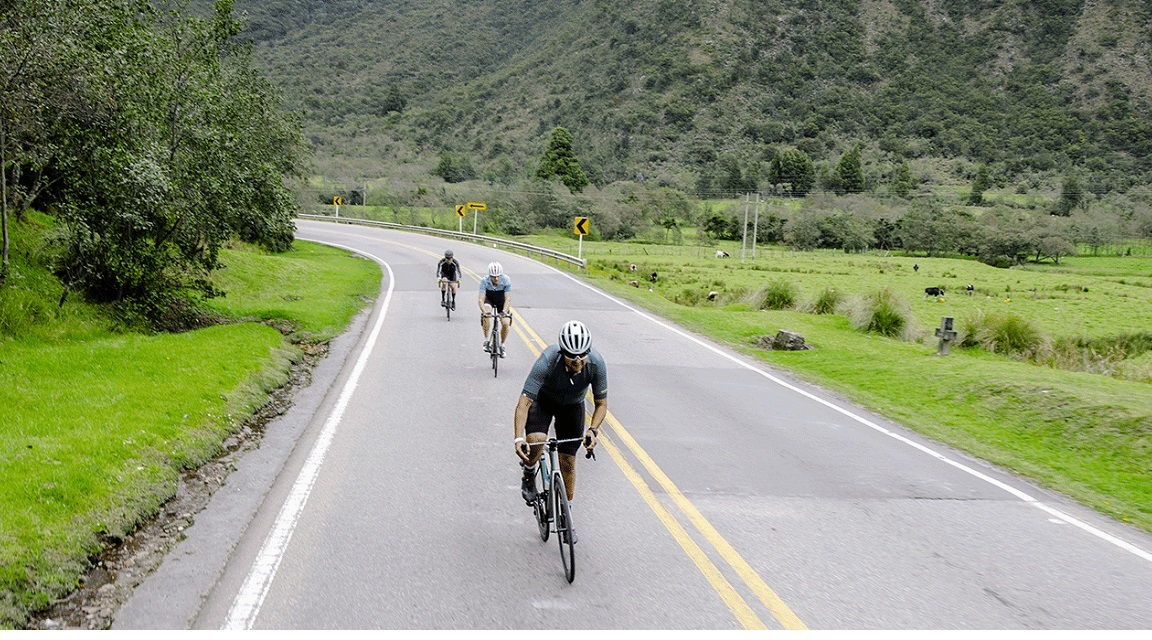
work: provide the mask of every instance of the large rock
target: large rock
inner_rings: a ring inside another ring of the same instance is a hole
[[[806,344],[803,335],[792,331],[783,330],[779,330],[775,336],[764,336],[759,339],[758,344],[761,348],[776,350],[787,350],[792,351],[813,349],[812,347]]]

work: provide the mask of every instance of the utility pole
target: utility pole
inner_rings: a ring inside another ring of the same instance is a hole
[[[758,191],[756,195],[754,222],[754,229],[752,241],[752,262],[755,263],[756,253],[756,247],[758,231],[758,217],[760,205],[760,199]]]
[[[741,260],[742,265],[745,260],[745,250],[747,238],[746,239],[747,233],[748,213],[750,201],[750,194],[746,193],[744,217],[743,226],[742,237]]]

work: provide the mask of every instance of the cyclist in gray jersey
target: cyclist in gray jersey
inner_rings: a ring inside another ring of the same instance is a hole
[[[531,505],[536,496],[533,476],[544,446],[528,446],[547,441],[549,428],[554,419],[556,438],[560,440],[584,438],[580,441],[561,444],[559,459],[569,502],[574,499],[576,454],[581,444],[590,452],[597,446],[599,429],[607,414],[608,383],[606,366],[600,353],[591,347],[591,337],[585,325],[578,321],[568,321],[561,330],[557,344],[547,347],[537,359],[527,377],[514,416],[514,448],[522,463],[522,498]],[[590,387],[593,395],[594,406],[590,427],[584,431],[585,406],[584,397]]]

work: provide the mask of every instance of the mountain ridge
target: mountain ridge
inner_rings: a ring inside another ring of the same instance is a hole
[[[431,167],[444,151],[465,155],[484,177],[501,183],[531,175],[552,127],[565,126],[573,133],[576,151],[594,183],[653,178],[663,185],[701,192],[724,190],[735,167],[747,184],[759,181],[762,168],[780,148],[795,147],[827,166],[857,143],[863,143],[872,185],[884,182],[903,159],[936,158],[988,165],[999,182],[1075,172],[1104,191],[1152,181],[1152,29],[1152,0],[713,0],[603,0],[536,3],[520,0],[406,0],[384,3],[361,0],[237,0],[237,10],[246,13],[257,62],[284,93],[290,107],[304,111],[306,128],[321,160],[338,157],[364,175],[394,171],[400,162]]]

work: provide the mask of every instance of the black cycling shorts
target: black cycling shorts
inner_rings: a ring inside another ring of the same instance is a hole
[[[501,290],[502,291],[485,291],[485,303],[493,306],[497,313],[503,313],[505,304],[505,292]]]
[[[581,438],[584,432],[585,406],[583,402],[569,405],[559,405],[537,400],[533,402],[529,408],[526,425],[526,433],[540,433],[547,434],[551,423],[555,418],[555,433],[558,440]],[[563,443],[558,446],[558,451],[565,454],[575,456],[579,449],[581,442],[575,442]]]

